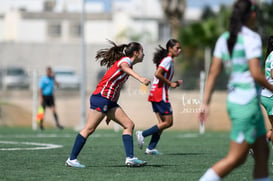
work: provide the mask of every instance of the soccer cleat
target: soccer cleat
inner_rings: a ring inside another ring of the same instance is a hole
[[[254,156],[254,152],[252,148],[250,148],[248,154],[252,156]]]
[[[146,149],[145,154],[156,155],[162,155],[162,153],[161,153],[156,149],[151,149],[151,150],[147,148]]]
[[[131,158],[127,157],[125,163],[126,166],[131,167],[140,167],[145,165],[148,163],[146,161],[140,160],[136,157]]]
[[[81,168],[85,168],[85,165],[81,164],[80,163],[77,159],[71,160],[69,159],[71,158],[68,158],[65,163],[66,166],[70,167]]]
[[[143,147],[144,142],[144,138],[142,134],[142,131],[136,131],[137,141],[139,149],[142,149]]]

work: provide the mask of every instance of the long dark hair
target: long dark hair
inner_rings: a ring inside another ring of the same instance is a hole
[[[139,51],[141,48],[142,47],[140,43],[136,42],[132,42],[128,44],[125,44],[117,45],[112,41],[108,40],[110,44],[114,45],[110,48],[100,49],[97,53],[96,57],[96,61],[99,61],[101,66],[107,66],[107,68],[111,67],[115,62],[126,56],[131,57],[133,56],[134,51]]]
[[[156,52],[154,54],[153,61],[155,65],[156,63],[156,66],[157,68],[163,58],[165,58],[168,54],[168,50],[171,46],[171,48],[175,46],[177,42],[178,44],[179,42],[179,41],[175,39],[171,39],[167,42],[166,46],[166,50],[165,48],[163,48],[160,44],[157,49],[156,47]]]
[[[273,35],[272,35],[268,38],[267,45],[266,57],[270,56],[269,55],[273,50]]]
[[[232,52],[237,39],[237,36],[240,31],[242,26],[248,21],[251,15],[251,12],[256,10],[256,7],[254,3],[250,0],[239,0],[233,5],[233,9],[232,14],[230,18],[229,27],[229,34],[230,34],[229,38],[227,42],[229,54],[232,55]]]

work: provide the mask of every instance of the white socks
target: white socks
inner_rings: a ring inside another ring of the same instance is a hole
[[[200,181],[221,181],[221,178],[216,174],[214,170],[210,168],[211,169],[208,169],[204,175],[198,180]],[[258,181],[260,181],[259,179]]]
[[[208,169],[205,173],[199,180],[200,181],[221,181],[221,179],[211,167],[210,169]],[[254,181],[270,181],[272,180],[268,177],[264,178],[254,179]]]

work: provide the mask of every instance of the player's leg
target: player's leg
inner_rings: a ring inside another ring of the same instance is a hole
[[[273,104],[273,97],[269,97],[261,96],[261,103],[265,109],[267,113],[271,126],[271,129],[267,131],[267,132],[266,136],[269,141],[270,139],[273,146],[273,137],[272,133],[273,123],[273,108],[272,110]]]
[[[107,112],[107,117],[112,120],[119,124],[124,128],[122,136],[123,143],[125,151],[126,157],[126,159],[125,164],[128,166],[142,166],[146,164],[148,163],[145,161],[139,160],[138,158],[134,157],[133,140],[133,136],[132,135],[134,127],[134,123],[133,122],[127,115],[123,110],[121,107],[114,107]]]
[[[254,157],[255,161],[254,168],[254,173],[253,175],[255,179],[262,178],[266,179],[267,177],[269,180],[268,175],[268,166],[269,150],[265,135],[258,137],[256,141],[253,145],[252,147],[254,152]]]
[[[79,168],[85,167],[84,165],[80,164],[77,158],[85,143],[89,135],[91,135],[95,130],[99,124],[105,116],[105,114],[96,110],[92,109],[90,109],[88,115],[87,121],[84,127],[76,137],[75,140],[70,156],[66,162],[66,165],[74,167],[81,167]]]
[[[271,141],[271,142],[273,146],[273,136],[272,132],[273,124],[273,115],[269,115],[268,117],[271,124],[271,129],[267,132],[271,133],[267,136],[270,136],[268,137]]]
[[[254,153],[254,155],[253,156],[255,161],[253,175],[255,180],[261,180],[268,181],[270,180],[268,176],[268,165],[269,153],[269,149],[268,144],[266,140],[266,133],[264,121],[262,113],[260,109],[259,108],[259,112],[258,112],[254,115],[257,115],[256,129],[257,137],[253,145],[252,146]]]
[[[235,168],[244,163],[247,157],[249,148],[249,144],[244,141],[241,143],[237,143],[233,141],[230,141],[230,146],[229,151],[226,157],[216,163],[209,169],[207,171],[200,179],[200,181],[212,180],[219,181],[229,173]]]
[[[171,126],[172,126],[173,120],[171,105],[170,103],[167,103],[163,101],[159,102],[152,102],[152,107],[154,112],[155,112],[158,122],[159,123],[155,125],[150,128],[143,131],[137,131],[136,134],[138,142],[138,146],[141,150],[144,143],[144,138],[148,136],[152,135],[151,141],[149,145],[148,151],[151,150],[155,149],[156,146],[160,138],[160,136],[163,130]],[[158,153],[156,149],[154,153]],[[154,152],[149,152],[152,153]]]
[[[155,126],[154,127],[158,128],[158,131],[151,132],[153,131],[153,129],[149,129],[143,132],[143,135],[152,135],[151,139],[148,146],[145,151],[146,154],[158,155],[161,154],[156,148],[157,145],[160,139],[161,135],[163,131],[163,130],[168,128],[172,125],[173,121],[173,117],[172,114],[164,115],[162,115],[158,113],[156,113],[156,116],[158,120],[158,124]]]
[[[173,115],[171,114],[167,114],[169,115],[159,115],[158,121],[159,120],[158,126],[159,130],[163,130],[162,131],[165,129],[170,128],[173,124]]]
[[[54,96],[50,96],[48,102],[48,106],[50,107],[54,117],[55,123],[57,128],[62,129],[63,129],[63,127],[59,122],[59,117],[58,117],[55,105],[55,101]]]
[[[59,121],[59,117],[58,117],[55,105],[52,105],[50,108],[53,114],[55,122],[57,128],[62,129],[63,129],[63,127],[60,123]]]

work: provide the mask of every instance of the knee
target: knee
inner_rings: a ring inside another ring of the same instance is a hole
[[[134,122],[130,120],[131,121],[129,121],[125,124],[124,129],[133,130],[135,126]]]
[[[166,129],[172,127],[173,123],[174,122],[171,121],[167,122],[163,122],[163,127],[162,125],[163,129]]]
[[[86,138],[90,135],[95,132],[95,128],[89,127],[84,127],[80,133],[82,136]]]
[[[172,127],[173,125],[173,121],[172,121],[168,123],[168,128]]]

